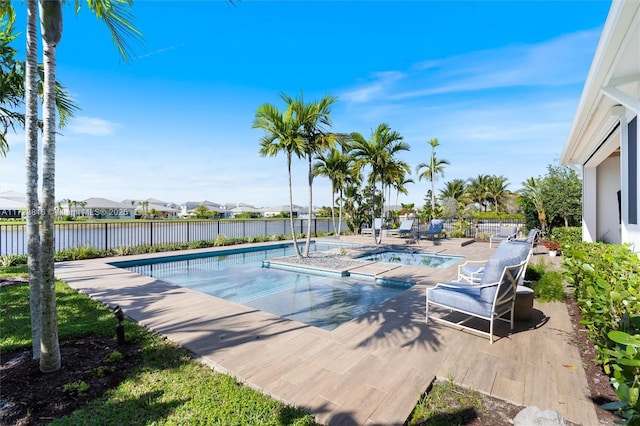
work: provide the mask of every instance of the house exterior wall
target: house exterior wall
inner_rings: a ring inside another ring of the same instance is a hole
[[[582,233],[583,241],[589,242],[593,242],[597,241],[597,192],[595,189],[597,185],[597,168],[584,166],[583,169],[583,206],[582,229]]]

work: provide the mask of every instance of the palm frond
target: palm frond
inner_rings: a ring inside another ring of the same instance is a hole
[[[110,31],[113,44],[118,50],[123,59],[128,63],[134,56],[134,51],[129,41],[134,41],[138,43],[143,43],[143,38],[142,33],[133,25],[134,17],[131,11],[133,0],[87,0],[87,5],[97,19],[101,19]],[[82,4],[81,0],[75,0],[76,13],[80,11]]]

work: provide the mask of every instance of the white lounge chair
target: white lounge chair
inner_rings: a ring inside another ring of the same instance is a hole
[[[507,257],[517,257],[520,262],[524,261],[525,272],[532,254],[532,247],[527,241],[511,240],[506,240],[499,244],[495,251],[489,259]],[[466,282],[470,284],[479,284],[484,273],[487,260],[475,261],[470,260],[458,266],[458,276],[457,280],[460,282]],[[524,273],[520,276],[518,284],[522,284],[524,280]]]
[[[374,224],[373,228],[369,227],[365,228],[361,228],[361,234],[363,235],[370,234],[375,231],[376,235],[380,232],[382,225],[382,218],[375,218],[374,220]]]
[[[490,249],[494,242],[501,242],[507,240],[516,239],[518,231],[518,227],[514,226],[510,227],[506,226],[500,226],[497,234],[490,236]]]
[[[485,271],[479,285],[473,285],[457,282],[445,284],[440,282],[434,287],[427,290],[426,299],[426,322],[430,319],[458,328],[468,330],[489,336],[490,343],[493,343],[494,321],[499,320],[510,322],[511,331],[514,327],[514,307],[518,280],[524,269],[524,262],[519,263],[516,257],[489,259],[485,267]],[[489,332],[463,325],[469,320],[475,317],[489,321]],[[441,307],[449,311],[441,316],[431,315],[429,309],[430,305]],[[509,313],[509,320],[503,317]]]
[[[388,230],[388,234],[391,235],[403,236],[409,234],[407,235],[411,235],[414,222],[414,220],[410,219],[405,219],[407,220],[403,220],[399,228],[395,229],[392,229]]]

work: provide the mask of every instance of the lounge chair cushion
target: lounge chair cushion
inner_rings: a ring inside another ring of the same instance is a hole
[[[460,275],[462,275],[466,277],[470,277],[474,274],[478,273],[479,272],[484,268],[484,264],[466,264],[460,266],[459,271]]]
[[[428,297],[430,302],[438,303],[448,306],[455,306],[457,310],[461,310],[485,317],[490,317],[491,313],[493,300],[487,302],[481,298],[480,294],[482,289],[476,286],[466,285],[461,283],[460,286],[452,287],[437,287],[429,290]]]
[[[493,257],[498,257],[496,258],[514,256],[518,257],[520,261],[516,263],[526,260],[529,255],[531,249],[531,245],[525,241],[515,240],[505,240],[499,244],[494,253]]]
[[[497,285],[503,277],[503,274],[505,267],[518,264],[523,261],[517,256],[512,255],[501,257],[495,257],[495,255],[485,263],[485,268],[484,273],[480,281],[480,293],[479,295],[480,299],[487,303],[492,304],[494,300],[498,285]],[[496,286],[481,287],[484,285],[491,284],[496,282]],[[505,276],[504,279],[508,279]]]
[[[508,227],[500,226],[499,231],[496,237],[503,238],[507,238],[514,235],[515,234],[517,234],[517,227]]]

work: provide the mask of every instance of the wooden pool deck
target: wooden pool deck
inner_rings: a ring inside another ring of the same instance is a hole
[[[55,275],[75,288],[108,305],[120,305],[127,316],[189,349],[202,361],[218,371],[233,375],[240,381],[278,399],[310,411],[320,423],[335,425],[403,425],[422,394],[436,378],[451,379],[457,383],[517,404],[557,410],[569,421],[584,425],[599,424],[578,350],[571,342],[571,323],[564,303],[535,304],[531,321],[516,323],[516,330],[508,335],[508,327],[498,327],[499,337],[492,346],[487,338],[431,322],[425,324],[425,291],[428,286],[455,278],[458,264],[445,269],[404,266],[380,272],[380,277],[415,282],[414,286],[366,314],[331,331],[323,330],[117,268],[108,264],[116,258],[58,263]],[[487,259],[492,252],[488,243],[465,244],[460,239],[446,242],[421,241],[412,246],[434,252],[464,256],[468,259]],[[372,238],[342,237],[342,241],[369,244]],[[383,243],[405,244],[400,238],[384,238]],[[166,256],[165,254],[138,256],[144,258]],[[132,260],[138,257],[128,256],[119,260]]]

